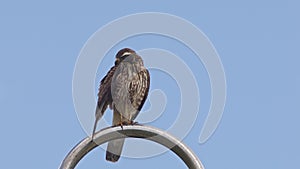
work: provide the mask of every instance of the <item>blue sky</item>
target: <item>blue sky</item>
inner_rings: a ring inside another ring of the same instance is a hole
[[[208,111],[210,100],[209,79],[204,67],[191,57],[192,53],[180,44],[163,37],[150,36],[138,37],[124,41],[112,49],[97,72],[96,82],[100,80],[113,63],[113,55],[122,46],[129,46],[139,50],[146,48],[161,48],[175,53],[188,64],[193,72],[200,69],[195,75],[200,85],[199,89],[201,97],[200,111],[194,127],[183,141],[198,155],[205,167],[214,169],[221,168],[299,168],[300,153],[299,114],[300,83],[299,68],[300,57],[299,46],[300,42],[299,1],[252,1],[244,2],[231,0],[220,2],[214,1],[206,2],[202,1],[176,2],[155,0],[146,2],[134,1],[121,2],[117,1],[102,2],[60,1],[43,2],[37,1],[20,1],[0,2],[0,47],[0,106],[1,160],[0,168],[8,168],[13,169],[58,168],[61,162],[70,149],[86,136],[77,118],[72,99],[72,78],[77,56],[88,38],[101,27],[113,20],[123,16],[140,12],[161,12],[173,14],[188,20],[204,32],[214,45],[219,54],[225,70],[227,83],[227,100],[222,120],[213,136],[204,144],[198,144],[199,134]],[[163,168],[167,167],[184,168],[184,164],[173,154],[169,153],[146,159],[134,159],[122,158],[116,165],[104,161],[104,151],[100,148],[93,151],[80,162],[77,168],[142,168]],[[176,85],[171,78],[153,70],[151,73],[152,79],[151,89],[160,88],[165,91],[168,101],[164,114],[157,120],[148,124],[165,130],[175,120],[178,107],[178,94]],[[106,118],[110,118],[109,113]]]

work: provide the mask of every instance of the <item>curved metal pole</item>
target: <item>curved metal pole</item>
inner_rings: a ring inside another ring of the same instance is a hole
[[[168,148],[180,157],[190,169],[204,169],[204,168],[201,162],[193,152],[185,145],[177,139],[171,135],[159,129],[153,127],[138,125],[129,125],[127,126],[123,126],[123,130],[120,126],[115,127],[111,127],[103,129],[96,133],[93,140],[89,137],[85,138],[70,151],[61,164],[60,169],[73,169],[77,164],[86,154],[99,145],[100,145],[111,140],[128,137],[141,138],[153,141],[162,145]]]

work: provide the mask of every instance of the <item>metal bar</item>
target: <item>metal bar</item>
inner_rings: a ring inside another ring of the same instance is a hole
[[[195,154],[188,147],[173,136],[162,130],[152,127],[140,125],[129,125],[127,126],[123,126],[123,130],[120,126],[115,127],[111,127],[103,129],[96,133],[93,140],[89,137],[85,138],[72,149],[65,158],[61,164],[60,169],[73,169],[84,156],[93,149],[99,145],[100,145],[111,140],[128,137],[141,138],[153,141],[162,145],[168,148],[180,157],[190,169],[204,169],[204,168],[201,162]]]

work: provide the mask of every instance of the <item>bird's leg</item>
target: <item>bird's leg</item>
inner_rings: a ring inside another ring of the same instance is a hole
[[[120,122],[116,125],[112,126],[114,127],[119,126],[122,128],[123,131],[123,126],[126,125],[124,126],[129,125],[136,125],[140,123],[133,121],[128,122],[126,121],[122,121],[122,116]]]
[[[122,129],[123,131],[123,128],[124,122],[121,122],[121,121],[115,125],[112,125],[112,127],[115,127],[120,126]]]
[[[130,125],[136,125],[140,123],[133,121],[132,121],[131,120]]]
[[[126,125],[130,125],[131,123],[132,122],[123,121],[122,124],[126,126]]]
[[[123,129],[124,122],[123,124],[123,122],[119,122],[118,124],[112,126],[112,127],[116,127],[119,126]]]
[[[123,122],[122,118],[123,118],[121,114],[120,117],[120,125],[123,131]]]
[[[119,124],[112,125],[111,127],[116,127],[121,125],[121,123],[117,123]]]
[[[120,122],[121,129],[123,130],[123,124],[124,123]]]
[[[121,124],[119,125],[123,126],[126,125],[124,126],[129,125],[135,125],[140,123],[132,121],[127,122],[129,121],[124,121],[119,123]]]

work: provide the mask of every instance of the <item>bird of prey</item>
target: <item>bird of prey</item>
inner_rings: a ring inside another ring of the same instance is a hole
[[[108,106],[113,110],[113,120],[112,125],[116,126],[120,125],[121,127],[124,125],[133,124],[136,117],[140,111],[147,97],[149,89],[150,81],[150,76],[148,70],[144,66],[142,58],[133,50],[128,48],[124,48],[119,51],[116,55],[115,65],[110,69],[106,75],[101,81],[98,96],[98,100],[96,108],[95,118],[95,122],[93,130],[92,139],[94,136],[97,124],[99,120],[103,115]],[[106,154],[106,160],[113,162],[117,162],[120,157],[125,139],[117,139],[109,142],[107,147]]]

